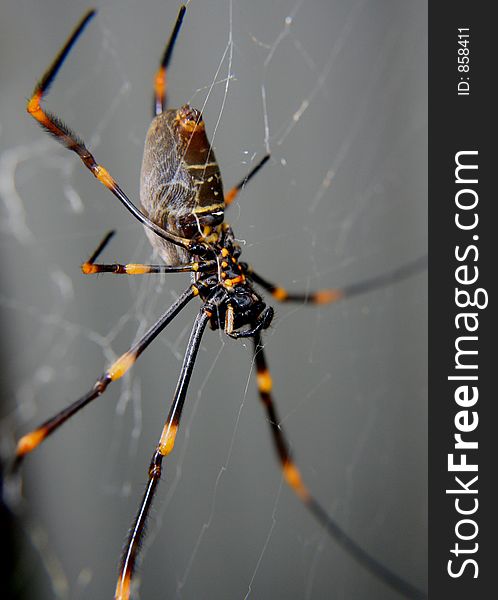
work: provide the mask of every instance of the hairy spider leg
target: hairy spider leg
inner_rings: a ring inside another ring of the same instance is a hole
[[[271,394],[273,385],[271,376],[265,356],[260,332],[258,330],[253,337],[257,384],[261,401],[266,411],[276,452],[282,469],[284,480],[334,540],[341,546],[360,564],[387,585],[405,596],[414,600],[421,600],[427,597],[425,593],[404,580],[370,555],[349,536],[341,528],[311,494],[306,486],[290,452],[288,441],[283,431],[274,401]]]
[[[154,113],[156,117],[163,112],[167,105],[167,72],[172,56],[173,51],[180,28],[187,8],[183,5],[180,8],[174,27],[166,47],[159,67],[155,75],[154,84]]]
[[[56,116],[42,109],[40,103],[48,91],[60,68],[73,46],[88,23],[97,12],[91,9],[83,18],[57,56],[52,64],[37,84],[27,104],[27,111],[41,126],[51,134],[63,145],[78,155],[84,164],[100,182],[112,192],[136,219],[160,237],[176,245],[188,249],[193,245],[191,241],[166,231],[154,223],[134,205],[107,170],[97,162],[80,138],[73,132]]]
[[[411,277],[427,268],[427,256],[422,256],[393,270],[381,274],[341,288],[335,288],[306,292],[289,292],[284,288],[270,282],[259,275],[246,263],[240,263],[247,276],[254,282],[269,292],[277,300],[281,302],[293,302],[313,304],[328,304],[385,287]]]
[[[133,365],[141,354],[193,297],[199,294],[197,287],[191,285],[152,327],[126,352],[119,357],[104,373],[96,382],[89,392],[27,434],[20,438],[17,445],[13,469],[17,469],[25,455],[33,451],[45,439],[76,413],[92,401],[103,394],[109,385],[123,376]]]
[[[131,583],[143,536],[148,515],[161,474],[163,458],[167,456],[173,449],[186,396],[187,390],[204,330],[212,315],[212,311],[208,300],[200,310],[195,320],[186,349],[180,374],[169,413],[164,426],[157,446],[151,460],[148,473],[148,481],[143,498],[128,537],[123,554],[115,594],[115,600],[129,600],[131,591]]]

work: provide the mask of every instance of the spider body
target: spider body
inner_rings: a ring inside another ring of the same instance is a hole
[[[145,227],[146,233],[152,246],[158,251],[165,264],[171,266],[183,265],[193,260],[196,266],[202,260],[207,268],[205,273],[198,273],[193,267],[193,280],[199,283],[193,288],[205,302],[213,303],[214,310],[210,310],[210,325],[213,330],[221,328],[231,337],[245,337],[256,328],[269,327],[274,309],[268,308],[246,278],[243,267],[238,261],[241,251],[230,226],[224,222],[225,201],[220,170],[207,136],[201,113],[187,104],[178,109],[169,109],[154,117],[147,133],[142,164],[140,194],[142,209],[149,219],[163,229],[197,244],[199,255],[161,238]],[[254,327],[244,331],[235,331],[246,325]]]
[[[284,480],[331,537],[352,557],[387,585],[409,598],[423,599],[425,594],[398,576],[370,555],[340,527],[308,490],[295,463],[272,396],[272,380],[265,355],[261,332],[272,322],[273,309],[266,305],[256,286],[263,288],[279,301],[315,304],[328,304],[391,284],[407,277],[425,267],[426,258],[418,259],[397,269],[345,287],[302,293],[290,293],[260,276],[247,264],[239,261],[241,249],[230,226],[224,222],[224,212],[245,185],[270,158],[267,154],[240,183],[224,194],[219,167],[206,135],[206,129],[200,112],[186,105],[178,109],[166,109],[166,71],[186,9],[182,5],[155,78],[154,93],[155,114],[147,134],[141,173],[140,197],[142,210],[137,208],[106,169],[99,164],[85,145],[61,120],[44,109],[41,103],[63,62],[95,11],[86,14],[35,88],[27,106],[28,113],[46,130],[71,151],[75,152],[90,171],[145,227],[148,238],[165,263],[158,265],[134,264],[96,264],[96,260],[111,239],[113,232],[107,234],[82,268],[83,274],[108,273],[131,275],[184,272],[192,273],[191,284],[147,332],[105,370],[88,392],[30,432],[21,437],[17,445],[14,467],[72,416],[104,393],[109,385],[121,378],[134,364],[143,352],[194,297],[200,297],[202,304],[193,324],[168,414],[149,465],[147,485],[123,552],[115,595],[115,600],[128,600],[133,592],[133,578],[147,519],[161,475],[163,461],[173,450],[192,372],[205,328],[220,329],[232,338],[249,337],[253,339],[253,356],[259,396],[266,414],[276,453]]]

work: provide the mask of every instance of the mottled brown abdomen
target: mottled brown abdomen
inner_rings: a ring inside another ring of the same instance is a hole
[[[153,119],[147,134],[141,171],[140,196],[142,208],[149,218],[159,226],[168,231],[189,240],[201,240],[207,226],[216,230],[223,221],[224,215],[224,197],[220,171],[213,152],[208,141],[201,115],[198,111],[186,105],[179,109],[169,109]],[[175,265],[188,263],[190,259],[187,251],[160,238],[146,229],[147,236],[166,264]]]

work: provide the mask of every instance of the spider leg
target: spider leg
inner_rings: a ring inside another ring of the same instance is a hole
[[[272,387],[272,379],[267,365],[260,333],[256,332],[254,336],[254,352],[258,390],[262,402],[266,410],[276,451],[280,462],[284,478],[286,482],[317,520],[327,531],[334,540],[353,558],[376,577],[387,585],[401,593],[404,597],[419,600],[427,598],[425,593],[404,580],[370,555],[351,538],[331,517],[312,495],[302,480],[301,474],[294,461],[289,449],[289,444],[281,426],[276,407],[271,395]]]
[[[80,138],[73,132],[57,117],[44,110],[40,104],[50,87],[64,61],[83,30],[95,14],[96,10],[90,10],[83,18],[57,56],[52,64],[37,84],[27,104],[27,112],[46,130],[51,134],[63,145],[78,155],[84,164],[101,183],[110,190],[136,219],[160,237],[178,246],[189,249],[191,245],[190,241],[166,231],[153,222],[135,206],[106,169],[98,163]]]
[[[228,191],[225,195],[225,206],[229,206],[235,199],[238,194],[245,186],[256,174],[266,163],[269,159],[271,155],[266,154],[254,168],[235,186]]]
[[[115,595],[115,600],[128,600],[130,596],[131,583],[148,515],[159,480],[161,476],[163,458],[167,456],[173,449],[187,391],[188,386],[203,333],[212,314],[207,301],[197,316],[193,326],[185,354],[180,374],[169,413],[164,426],[157,446],[151,460],[148,473],[148,481],[142,501],[133,524],[122,556],[120,570]]]
[[[272,294],[274,298],[281,302],[294,302],[316,304],[330,304],[341,300],[372,291],[403,280],[427,268],[427,256],[422,256],[400,267],[377,276],[352,284],[339,288],[324,289],[310,292],[305,292],[299,293],[289,292],[284,288],[274,284],[263,278],[252,270],[252,268],[245,263],[240,263],[245,273],[253,281]]]
[[[108,244],[111,238],[115,235],[115,231],[111,229],[104,237],[88,260],[81,265],[81,271],[85,274],[108,273],[132,275],[137,275],[155,273],[179,273],[192,272],[197,273],[214,272],[218,268],[218,264],[216,260],[197,262],[174,266],[162,265],[139,264],[135,263],[121,264],[114,263],[110,264],[95,264],[95,261]]]
[[[184,265],[174,266],[158,265],[134,263],[122,264],[115,263],[111,264],[97,264],[86,262],[81,265],[81,269],[84,274],[109,273],[131,275],[138,275],[154,273],[184,273],[189,272],[200,273],[215,272],[218,266],[216,259],[202,263],[189,263]]]
[[[110,230],[106,234],[92,254],[86,262],[85,264],[93,265],[95,261],[100,255],[107,246],[112,238],[115,234],[115,230]]]
[[[166,94],[167,88],[167,80],[166,82],[167,71],[172,55],[175,43],[187,8],[183,5],[180,8],[174,27],[164,52],[159,68],[156,73],[154,81],[154,113],[156,117],[165,110],[167,102]]]
[[[39,446],[41,442],[45,439],[77,412],[105,392],[109,384],[121,378],[132,366],[140,355],[186,305],[193,297],[199,293],[194,285],[187,289],[159,320],[126,352],[115,361],[96,382],[89,392],[24,436],[18,442],[13,466],[13,470],[17,469],[25,456]]]

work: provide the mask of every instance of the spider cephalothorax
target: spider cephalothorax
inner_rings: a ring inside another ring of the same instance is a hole
[[[240,251],[238,245],[233,246],[231,241],[232,235],[231,228],[225,225],[221,237],[221,243],[217,242],[212,245],[212,253],[216,252],[214,263],[217,269],[215,274],[206,277],[200,276],[194,286],[204,300],[208,301],[213,290],[220,289],[213,304],[214,310],[210,310],[210,324],[212,329],[222,329],[232,338],[247,337],[252,337],[256,331],[267,328],[270,324],[274,313],[273,308],[267,307],[262,298],[256,291],[246,275],[247,268],[236,259]],[[248,324],[249,329],[239,330]]]

